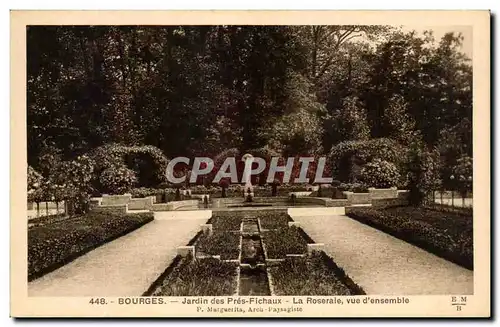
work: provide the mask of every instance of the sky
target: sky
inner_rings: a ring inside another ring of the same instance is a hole
[[[407,25],[402,27],[403,31],[408,31],[415,30],[419,34],[423,35],[425,30],[432,30],[435,38],[437,42],[448,32],[460,32],[464,37],[461,51],[471,59],[472,59],[472,50],[473,46],[472,41],[472,26],[468,26],[464,25],[460,26],[411,26]]]

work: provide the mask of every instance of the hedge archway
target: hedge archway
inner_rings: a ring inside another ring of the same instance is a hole
[[[138,186],[147,187],[157,187],[161,184],[167,182],[166,177],[166,171],[168,160],[160,149],[151,145],[137,146],[130,146],[118,144],[107,144],[93,150],[91,155],[96,164],[97,181],[102,173],[102,172],[111,168],[124,167],[135,171],[138,182]]]

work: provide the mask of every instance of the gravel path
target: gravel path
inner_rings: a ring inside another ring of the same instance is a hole
[[[325,252],[335,261],[338,266],[343,268],[349,276],[369,294],[388,295],[434,295],[455,294],[460,295],[473,294],[473,272],[441,258],[371,227],[358,222],[346,216],[335,215],[327,216],[291,216],[294,220],[299,222],[304,231],[317,243],[325,243]]]
[[[208,218],[198,216],[181,218],[161,213],[155,213],[155,220],[132,232],[100,247],[80,257],[68,264],[28,284],[28,296],[140,296],[156,279],[167,267],[176,255],[177,246],[186,245]]]

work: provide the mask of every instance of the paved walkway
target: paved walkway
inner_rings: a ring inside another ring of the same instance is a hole
[[[299,222],[306,233],[317,243],[325,243],[325,251],[336,263],[340,267],[344,269],[349,276],[369,294],[388,295],[438,295],[451,294],[464,295],[473,293],[473,272],[427,252],[421,249],[343,215],[320,216],[291,216],[294,220]]]
[[[198,213],[192,216],[185,212],[181,215],[177,212],[176,214],[159,212],[155,214],[155,220],[132,232],[100,247],[76,259],[70,263],[28,284],[28,296],[140,296],[156,279],[165,270],[176,255],[176,246],[185,245],[196,233],[202,224],[209,218]]]

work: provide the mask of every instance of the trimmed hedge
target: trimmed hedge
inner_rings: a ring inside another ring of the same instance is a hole
[[[38,227],[28,229],[28,281],[33,280],[66,264],[95,248],[130,232],[153,220],[153,213],[126,215],[124,216],[111,213],[97,213],[91,212],[81,216]]]
[[[345,213],[350,217],[387,233],[443,258],[469,269],[473,270],[473,222],[472,215],[466,215],[449,212],[443,212],[420,207],[393,207],[384,209],[362,208],[351,208]]]

